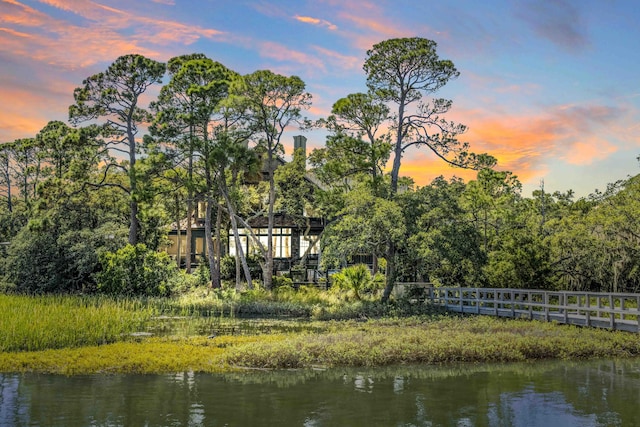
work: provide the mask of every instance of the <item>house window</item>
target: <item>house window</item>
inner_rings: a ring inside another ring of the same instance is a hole
[[[273,257],[277,258],[291,258],[291,228],[274,228],[272,232]],[[254,241],[246,230],[241,228],[238,232],[245,254],[258,251],[258,248]],[[268,228],[258,228],[253,230],[257,238],[265,249],[268,247]],[[229,254],[235,257],[236,251],[235,238],[231,229],[229,235]]]
[[[300,238],[300,256],[304,256],[308,249],[307,255],[315,255],[319,254],[319,242],[315,241],[319,239],[319,236],[306,236],[302,235]],[[311,245],[315,242],[315,245],[311,246]]]
[[[180,243],[181,257],[184,257],[186,252],[187,252],[186,247],[186,235],[176,236],[178,235],[170,235],[168,237],[170,241],[169,245],[166,247],[166,251],[170,256],[175,257],[177,256],[178,243],[178,239],[180,239]]]
[[[236,240],[232,232],[230,232],[229,243],[229,255],[232,256],[236,256]],[[240,234],[239,238],[245,255],[247,255],[248,250],[247,247],[247,236],[245,235]]]
[[[204,256],[206,255],[205,244],[204,237],[196,237],[195,240],[195,253]]]

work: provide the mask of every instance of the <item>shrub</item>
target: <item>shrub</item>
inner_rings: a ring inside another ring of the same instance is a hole
[[[15,284],[15,291],[26,293],[43,293],[59,291],[63,282],[61,277],[62,269],[60,261],[59,250],[56,244],[55,236],[49,233],[34,232],[25,226],[12,241],[7,251],[7,256],[5,260],[5,267],[6,283]]]
[[[293,287],[293,281],[289,277],[283,276],[273,276],[272,279],[272,285],[274,289],[276,289],[280,287]]]
[[[338,289],[352,291],[356,300],[360,300],[364,292],[372,292],[380,288],[384,281],[384,276],[377,274],[373,277],[367,266],[363,264],[359,264],[345,268],[332,276],[333,283]]]
[[[236,259],[232,256],[227,255],[222,257],[220,261],[220,274],[222,280],[234,280],[236,272]],[[252,278],[258,278],[262,277],[262,270],[260,264],[260,256],[252,254],[247,257],[247,261],[250,273]]]
[[[211,277],[209,267],[207,263],[203,260],[199,265],[196,272],[198,286],[209,286],[211,283]]]
[[[12,289],[19,293],[37,294],[63,292],[90,292],[95,290],[95,273],[100,270],[99,253],[114,250],[121,241],[122,229],[110,222],[95,229],[74,229],[64,232],[54,226],[46,227],[42,226],[42,221],[33,221],[30,225],[26,226],[12,239],[11,243],[6,249],[6,257],[0,258],[0,265],[4,278],[0,277],[0,282],[4,282],[3,288]]]
[[[106,252],[100,256],[100,262],[103,270],[97,274],[98,290],[107,294],[116,295],[124,295],[165,296],[171,293],[168,284],[170,279],[177,273],[177,269],[166,252],[156,252],[148,250],[145,244],[130,245],[130,244],[114,252]]]

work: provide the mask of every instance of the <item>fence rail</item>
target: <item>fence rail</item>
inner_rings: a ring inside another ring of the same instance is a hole
[[[440,287],[423,286],[425,299],[432,304],[454,312],[479,314],[503,317],[532,319],[578,325],[636,332],[640,332],[640,294],[529,290],[523,289]]]

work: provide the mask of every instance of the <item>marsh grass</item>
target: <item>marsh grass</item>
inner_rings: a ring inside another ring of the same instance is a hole
[[[162,373],[183,371],[226,372],[238,369],[273,369],[327,367],[359,367],[421,364],[511,362],[551,359],[578,360],[593,358],[640,357],[640,335],[630,333],[531,321],[475,316],[464,316],[435,312],[425,315],[425,305],[397,304],[381,305],[367,299],[337,303],[319,301],[313,290],[304,291],[305,304],[288,290],[266,294],[262,291],[225,295],[221,292],[203,291],[175,299],[118,299],[94,297],[48,296],[33,297],[0,295],[0,372],[38,372],[72,374],[101,373]],[[243,314],[280,313],[283,318],[244,319]],[[131,337],[131,331],[153,330],[155,337]],[[291,319],[295,307],[306,307],[307,315]]]
[[[136,300],[116,299],[100,297],[56,296],[28,296],[0,295],[0,352],[29,351],[86,346],[110,343],[121,340],[122,336],[140,329],[146,323],[153,313],[153,309]]]
[[[464,362],[513,362],[548,359],[580,359],[640,356],[640,340],[637,334],[521,320],[509,320],[484,317],[444,317],[436,319],[419,318],[395,320],[386,319],[364,323],[352,322],[335,322],[340,326],[322,334],[291,336],[288,340],[261,341],[248,346],[241,346],[231,349],[225,357],[230,365],[273,369],[294,368],[352,366],[384,366],[400,364],[434,364]]]
[[[318,326],[317,330],[251,335],[224,335],[213,338],[199,337],[175,337],[127,338],[123,341],[97,346],[28,352],[0,352],[0,372],[30,372],[57,373],[70,375],[94,373],[164,373],[189,371],[200,372],[227,372],[250,369],[298,369],[324,367],[376,367],[398,365],[428,365],[437,364],[515,362],[552,359],[577,360],[604,358],[640,357],[640,340],[637,334],[521,320],[501,319],[486,317],[423,316],[407,318],[390,318],[366,321],[330,321],[309,323]]]
[[[336,288],[324,291],[312,286],[302,286],[298,289],[283,286],[270,292],[260,288],[237,293],[233,289],[213,290],[206,288],[197,288],[173,298],[148,299],[147,303],[153,306],[156,311],[169,315],[190,317],[198,316],[238,318],[249,318],[253,317],[322,320],[341,320],[391,316],[403,316],[438,313],[442,310],[426,304],[411,304],[406,301],[397,301],[391,304],[381,303],[378,294],[364,294],[359,300],[352,298],[350,293]]]
[[[235,370],[227,365],[222,357],[228,346],[251,343],[258,337],[220,337],[214,340],[203,337],[181,338],[163,338],[153,337],[140,340],[129,339],[125,341],[106,345],[67,349],[48,350],[32,352],[0,353],[0,372],[32,372],[71,375],[123,373],[140,374],[163,373],[191,371],[200,372],[227,372]]]

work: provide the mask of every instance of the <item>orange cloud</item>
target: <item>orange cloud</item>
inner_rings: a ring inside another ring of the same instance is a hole
[[[588,137],[588,138],[578,141],[573,144],[572,149],[563,157],[569,164],[578,165],[588,165],[593,163],[594,161],[606,159],[610,155],[618,151],[618,147],[612,144],[607,141],[597,137]]]
[[[548,109],[544,114],[524,115],[496,114],[482,110],[457,110],[450,118],[469,125],[469,131],[459,137],[460,141],[469,141],[473,153],[488,153],[498,159],[497,169],[512,171],[524,183],[534,183],[548,172],[548,162],[561,160],[570,165],[588,165],[607,158],[620,149],[621,144],[640,144],[640,139],[629,131],[635,126],[633,120],[634,114],[626,114],[622,108],[597,105],[566,105]],[[454,168],[429,153],[427,148],[409,150],[402,159],[401,175],[412,176],[418,185],[426,185],[439,175],[460,177],[466,180],[475,178],[475,172]]]
[[[67,120],[67,107],[72,101],[73,86],[66,84],[53,84],[49,87],[44,87],[38,91],[31,91],[27,88],[19,88],[17,84],[12,85],[13,82],[9,80],[7,85],[0,86],[0,99],[5,100],[0,106],[0,142],[8,142],[20,138],[33,137],[51,120]]]
[[[330,30],[337,30],[338,27],[330,22],[325,20],[311,17],[307,16],[301,16],[297,15],[293,18],[301,22],[319,26],[321,26],[325,27]]]
[[[57,19],[14,0],[12,0],[0,18],[0,22],[12,28],[5,28],[0,49],[12,53],[70,69],[92,65],[99,62],[111,61],[121,55],[135,52],[151,57],[165,56],[157,49],[149,46],[166,46],[172,44],[189,45],[202,38],[213,39],[224,36],[223,32],[214,29],[184,24],[178,22],[151,18],[146,16],[140,16],[121,10],[82,0],[41,0],[45,4],[77,15],[89,21],[89,25],[75,25],[70,22]],[[25,37],[25,31],[29,31],[29,37]]]

